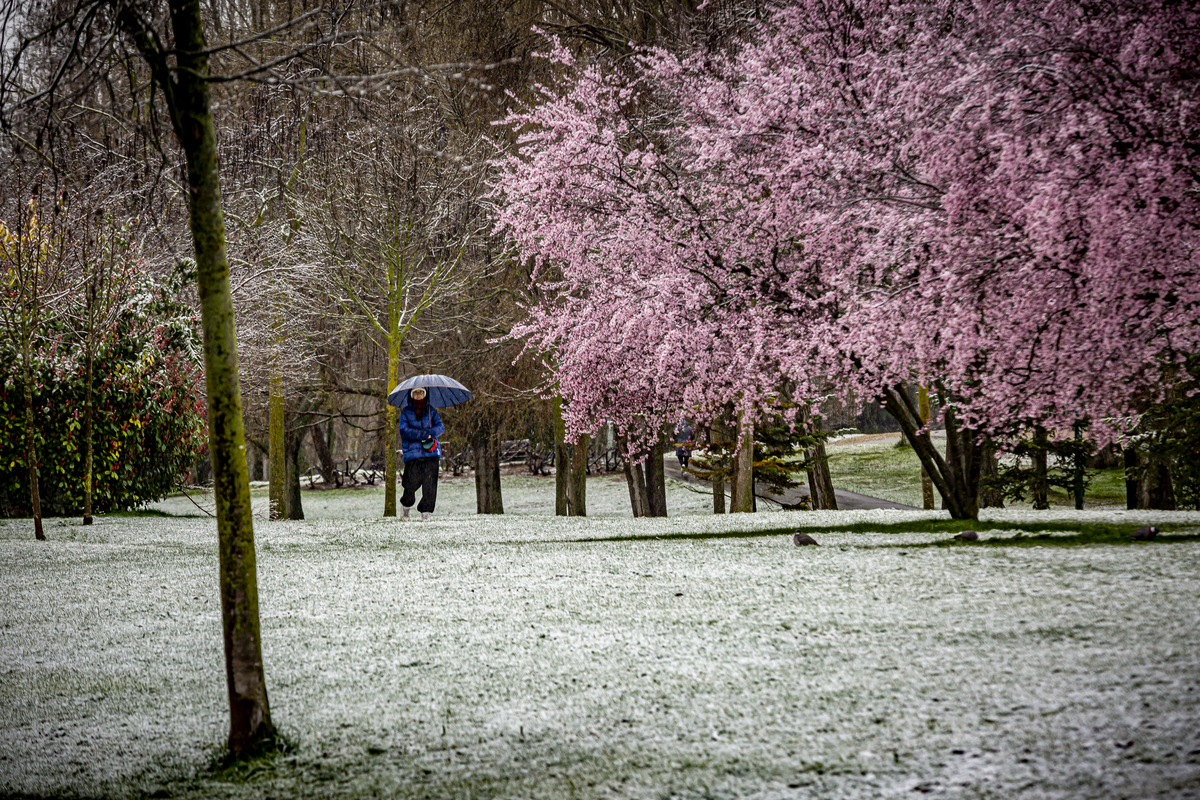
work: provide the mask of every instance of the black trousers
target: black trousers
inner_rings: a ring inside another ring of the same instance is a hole
[[[401,482],[403,490],[401,505],[410,509],[416,500],[415,494],[417,489],[421,488],[422,496],[417,510],[422,513],[430,513],[435,510],[439,465],[439,459],[434,457],[405,461]]]

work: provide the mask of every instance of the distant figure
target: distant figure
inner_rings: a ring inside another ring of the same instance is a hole
[[[1150,540],[1156,537],[1160,531],[1156,526],[1142,526],[1135,531],[1131,537],[1131,540],[1140,541]]]
[[[818,545],[818,542],[808,534],[798,531],[793,535],[793,541],[796,546]]]
[[[419,387],[410,390],[408,403],[401,409],[398,424],[404,464],[402,479],[402,520],[407,521],[410,516],[410,510],[416,500],[415,491],[420,487],[422,495],[418,508],[423,521],[428,521],[435,508],[440,458],[442,454],[438,439],[444,432],[444,426],[437,412],[428,401],[426,389]]]
[[[675,454],[679,462],[681,470],[686,470],[689,462],[692,451],[692,444],[693,428],[688,421],[684,420],[678,423],[674,430],[674,435],[676,446]]]
[[[675,453],[680,465],[681,469],[686,470],[687,468],[691,453],[689,443],[680,443],[676,448]]]

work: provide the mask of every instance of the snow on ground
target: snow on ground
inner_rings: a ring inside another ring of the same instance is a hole
[[[228,725],[216,581],[215,525],[208,518],[102,518],[92,527],[51,520],[46,543],[34,542],[26,521],[0,521],[0,795],[308,797],[700,798],[1030,797],[1035,798],[1196,797],[1200,788],[1200,543],[1067,547],[925,547],[948,534],[818,533],[822,548],[795,548],[785,535],[722,536],[794,525],[941,518],[940,512],[786,512],[648,520],[444,513],[427,525],[360,516],[256,523],[265,663],[274,720],[297,749],[237,781],[205,771]],[[1000,512],[994,518],[1014,520],[1200,523],[1194,512]]]
[[[382,486],[363,486],[355,489],[302,491],[302,503],[306,518],[340,518],[381,515],[384,503]],[[502,476],[502,494],[506,514],[554,514],[554,477],[517,474]],[[631,517],[629,494],[623,474],[589,476],[587,494],[587,508],[589,517]],[[439,481],[437,508],[438,514],[472,514],[476,509],[474,477],[443,477]],[[712,513],[711,490],[701,490],[697,484],[667,479],[668,511],[672,514]],[[206,494],[192,492],[196,503],[182,496],[174,496],[148,507],[175,515],[203,514],[205,509],[213,513],[214,505]],[[252,492],[252,506],[256,515],[265,520],[269,509],[265,484]],[[308,487],[305,479],[301,486]]]

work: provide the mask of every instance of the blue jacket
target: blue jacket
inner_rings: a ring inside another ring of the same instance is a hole
[[[432,451],[426,451],[422,445],[423,441],[441,436],[444,432],[444,426],[435,408],[430,406],[422,417],[418,417],[411,404],[407,404],[400,410],[398,428],[402,449],[402,458],[404,462],[425,458],[440,458],[442,454],[440,444]]]

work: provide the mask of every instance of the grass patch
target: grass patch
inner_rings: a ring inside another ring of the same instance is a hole
[[[974,530],[982,535],[989,531],[1006,532],[1017,531],[1014,536],[996,537],[970,542],[949,540],[918,545],[880,545],[888,547],[896,546],[1041,545],[1145,544],[1191,542],[1200,541],[1200,534],[1195,525],[1163,523],[1159,525],[1160,535],[1149,542],[1133,542],[1129,538],[1138,525],[1061,521],[1018,522],[1010,521],[928,520],[903,520],[892,523],[873,521],[834,525],[806,525],[754,530],[730,530],[715,532],[681,532],[570,540],[581,542],[699,540],[720,539],[742,539],[787,536],[799,531],[815,535],[826,533],[893,534],[916,533],[952,535],[967,530]]]
[[[275,775],[281,758],[293,755],[299,750],[296,743],[278,731],[273,739],[263,742],[249,755],[239,758],[233,757],[226,744],[214,749],[209,761],[206,778],[224,783],[244,784]]]
[[[920,474],[920,461],[911,447],[897,447],[894,438],[850,444],[831,443],[828,447],[828,460],[831,477],[835,486],[842,489],[919,507],[923,504]],[[1095,470],[1085,493],[1085,507],[1122,505],[1126,502],[1124,470],[1119,469]],[[1074,496],[1052,488],[1048,498],[1052,506],[1074,507]],[[1029,503],[1014,503],[1017,508]],[[944,443],[939,440],[937,444],[941,448]]]

